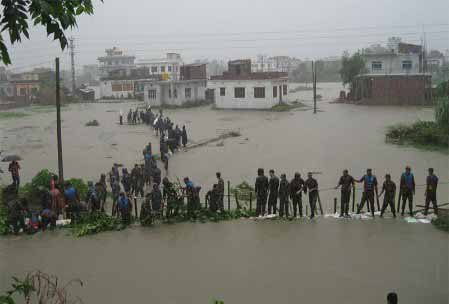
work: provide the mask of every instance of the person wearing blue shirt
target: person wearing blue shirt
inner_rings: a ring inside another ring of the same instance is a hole
[[[407,166],[404,173],[402,174],[400,182],[400,189],[402,197],[402,207],[401,216],[404,216],[404,213],[407,200],[408,200],[409,208],[409,212],[410,216],[413,216],[413,197],[415,193],[415,182],[413,174],[411,171],[411,167]]]
[[[130,219],[130,203],[128,198],[126,197],[124,192],[121,192],[118,201],[118,211],[119,211],[123,222],[125,223],[129,223]]]

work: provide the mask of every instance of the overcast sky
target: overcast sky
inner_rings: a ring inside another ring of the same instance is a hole
[[[429,1],[415,0],[378,0],[374,1],[352,0],[219,0],[175,0],[165,1],[143,0],[105,0],[102,5],[98,0],[93,0],[96,8],[94,16],[82,16],[78,22],[78,28],[71,33],[76,39],[76,65],[79,70],[83,64],[96,63],[96,59],[104,53],[104,49],[115,45],[138,58],[162,58],[167,51],[179,52],[187,63],[196,59],[224,59],[254,57],[258,54],[295,56],[301,59],[340,56],[344,50],[352,51],[376,43],[385,43],[388,36],[402,36],[405,41],[419,44],[424,29],[429,47],[443,50],[449,48],[449,0],[433,0]],[[10,48],[14,65],[10,67],[18,72],[34,66],[49,66],[56,56],[60,56],[64,67],[68,67],[69,59],[67,52],[61,53],[58,44],[48,39],[42,29],[31,30],[31,40]]]

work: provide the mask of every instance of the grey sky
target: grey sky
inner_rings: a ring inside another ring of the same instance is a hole
[[[449,48],[449,0],[434,0],[430,1],[414,0],[403,1],[391,0],[364,1],[358,0],[316,0],[312,1],[288,0],[267,1],[263,0],[177,0],[163,1],[141,0],[105,0],[104,4],[94,0],[96,8],[94,16],[84,16],[79,19],[79,28],[72,33],[77,40],[77,66],[96,62],[96,58],[102,55],[105,48],[115,45],[140,58],[162,57],[166,51],[178,51],[187,62],[196,59],[217,58],[226,60],[231,58],[254,57],[259,54],[295,56],[299,58],[315,58],[340,55],[345,50],[354,50],[375,43],[384,43],[389,35],[403,36],[405,41],[419,44],[423,26],[427,34],[427,40],[430,47],[443,50]],[[60,56],[64,67],[68,66],[69,58],[67,54],[61,54],[58,44],[46,38],[44,30],[32,30],[32,39],[10,49],[16,71],[25,70],[27,65],[40,66],[49,66],[55,56]]]

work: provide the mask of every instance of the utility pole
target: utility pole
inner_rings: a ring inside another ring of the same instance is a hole
[[[71,65],[72,83],[72,95],[75,96],[76,88],[75,66],[75,48],[74,39],[72,36],[69,40],[69,45],[71,61]]]
[[[312,62],[312,73],[313,91],[314,109],[314,114],[317,114],[317,104],[316,87],[316,64],[313,60]]]
[[[59,180],[62,184],[64,180],[63,169],[62,146],[61,123],[61,115],[60,106],[61,108],[60,99],[60,65],[59,58],[55,58],[56,70],[56,103],[57,125],[57,137],[58,159],[58,168]]]

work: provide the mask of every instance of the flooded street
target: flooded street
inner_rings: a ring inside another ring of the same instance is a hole
[[[340,221],[320,218],[315,221],[304,220],[291,222],[256,222],[248,220],[221,223],[165,225],[149,229],[137,227],[120,232],[108,233],[77,239],[62,231],[39,234],[32,237],[12,237],[0,239],[0,290],[5,289],[11,276],[38,268],[59,275],[62,279],[81,278],[86,284],[78,293],[86,303],[209,303],[214,298],[224,299],[226,303],[384,303],[387,291],[398,291],[401,303],[448,303],[448,235],[435,229],[432,225],[406,223],[401,219],[379,219],[364,221]],[[224,140],[222,145],[212,144],[176,154],[170,160],[169,174],[171,178],[190,176],[194,182],[203,186],[203,196],[215,181],[215,172],[221,171],[224,178],[234,185],[244,181],[254,184],[257,168],[275,169],[278,175],[285,172],[290,180],[296,170],[305,176],[308,171],[322,172],[317,178],[322,190],[335,186],[343,169],[348,168],[353,176],[360,179],[367,168],[373,168],[380,182],[387,172],[397,182],[406,165],[412,167],[418,185],[424,184],[428,167],[434,167],[441,183],[438,192],[440,202],[449,202],[449,165],[447,153],[386,144],[384,133],[386,125],[433,119],[433,109],[408,107],[369,107],[329,103],[341,88],[339,84],[323,83],[317,93],[323,96],[317,116],[311,112],[311,91],[294,93],[290,98],[304,102],[307,107],[284,113],[253,111],[217,111],[209,107],[164,111],[177,125],[186,125],[191,142],[199,142],[212,138],[227,130],[239,130],[242,136]],[[118,124],[118,113],[121,108],[124,113],[139,103],[98,103],[66,106],[62,112],[64,167],[65,176],[96,180],[116,162],[129,167],[142,160],[142,148],[151,140],[154,151],[159,151],[159,140],[146,125],[131,126]],[[21,171],[23,182],[28,181],[43,167],[57,172],[56,113],[45,109],[20,109],[29,115],[22,118],[0,120],[0,149],[6,154],[18,154],[23,158]],[[337,190],[325,190],[320,193],[324,208],[330,213]],[[424,187],[418,186],[415,199],[418,204],[424,203]],[[99,121],[100,127],[84,127],[85,123],[94,119]],[[10,177],[4,173],[2,183],[10,183]],[[7,173],[7,163],[2,163],[1,168]]]

